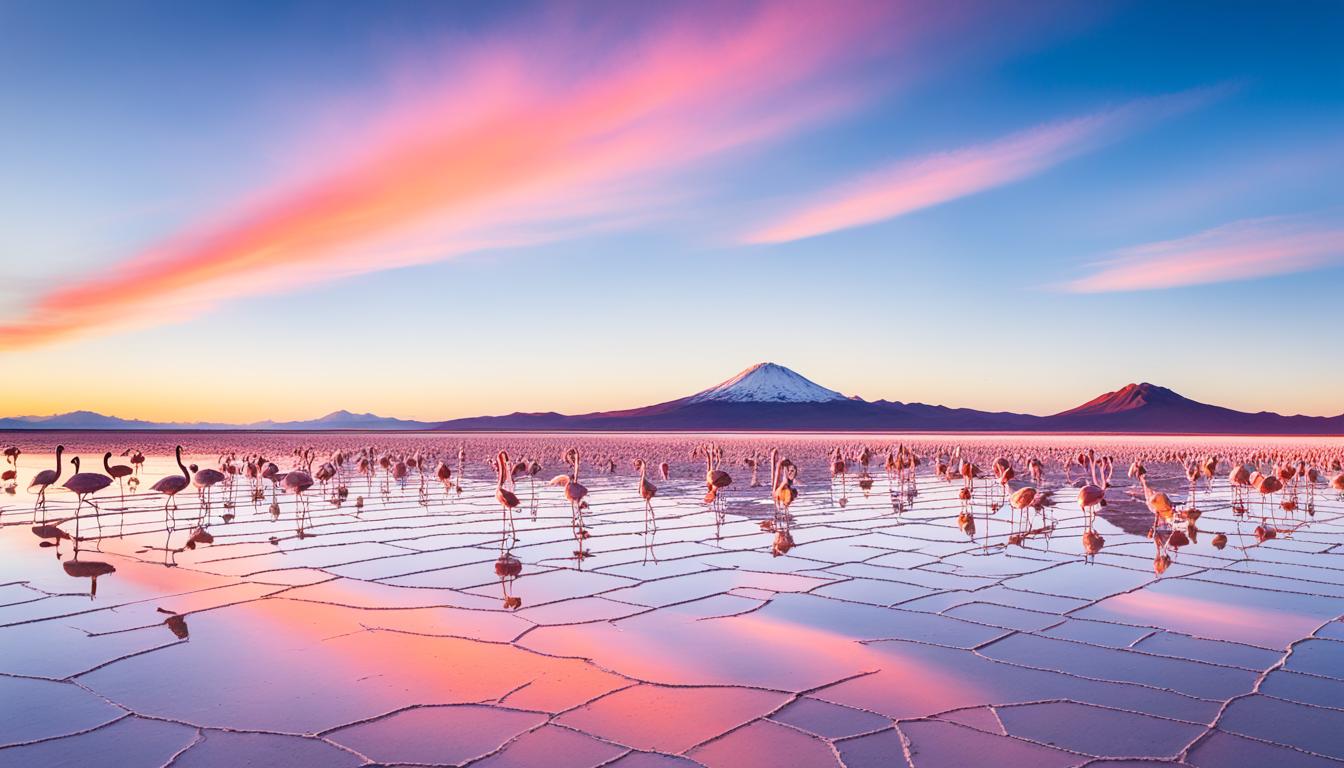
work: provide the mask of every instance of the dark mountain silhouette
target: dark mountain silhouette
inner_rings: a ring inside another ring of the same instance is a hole
[[[1039,421],[1039,417],[883,401],[869,402],[822,387],[786,367],[762,362],[715,386],[686,397],[641,408],[567,416],[555,413],[516,413],[503,416],[466,418],[444,422],[435,428],[445,430],[644,430],[689,431],[730,430],[824,431],[829,430],[908,431],[912,430],[955,431],[1029,429]]]
[[[17,417],[0,419],[0,429],[182,429],[305,430],[579,431],[731,431],[1012,432],[1059,432],[1192,434],[1344,434],[1344,415],[1331,417],[1287,416],[1269,412],[1247,413],[1194,401],[1166,388],[1147,383],[1131,384],[1061,413],[1043,416],[881,400],[867,401],[826,388],[785,367],[772,363],[760,363],[717,385],[686,397],[640,408],[569,415],[552,412],[520,412],[429,423],[338,411],[313,420],[232,425],[213,423],[160,423],[118,418],[85,411],[46,417]]]
[[[265,421],[246,424],[233,424],[210,422],[154,422],[109,416],[89,411],[79,411],[48,416],[25,416],[0,418],[0,430],[60,429],[65,430],[272,430],[422,430],[434,425],[429,423],[382,417],[371,414],[356,414],[341,410],[313,420],[283,422]]]
[[[146,429],[163,428],[161,424],[141,420],[123,419],[88,411],[75,411],[70,413],[46,416],[21,416],[0,418],[0,429],[14,430],[25,429],[80,429],[97,430]]]
[[[1052,428],[1069,431],[1129,432],[1142,433],[1238,433],[1261,434],[1335,434],[1344,432],[1344,415],[1332,417],[1288,416],[1266,411],[1249,413],[1193,401],[1167,388],[1146,383],[1127,385],[1119,390],[1107,393],[1077,407],[1045,418]]]
[[[1260,434],[1335,434],[1344,432],[1344,415],[1333,417],[1285,416],[1270,412],[1246,413],[1193,401],[1166,388],[1146,383],[1129,385],[1059,414],[1042,416],[880,400],[870,402],[829,390],[784,367],[773,363],[761,363],[718,385],[691,396],[641,408],[567,416],[556,413],[516,413],[505,416],[467,418],[443,422],[437,430],[634,430],[705,431],[714,430],[967,432],[974,431]]]

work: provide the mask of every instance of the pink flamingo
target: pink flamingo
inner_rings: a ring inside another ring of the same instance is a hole
[[[203,509],[209,509],[210,494],[214,485],[224,481],[225,475],[220,471],[210,468],[195,470],[192,479],[192,483],[197,489]]]
[[[442,460],[437,463],[435,471],[435,476],[442,484],[446,493],[452,488],[452,478],[453,474],[452,469]]]
[[[1078,502],[1082,510],[1088,517],[1089,528],[1095,520],[1096,512],[1098,508],[1106,506],[1105,492],[1100,486],[1090,483],[1083,486],[1078,492]]]
[[[720,449],[716,446],[709,446],[705,448],[706,466],[706,473],[705,477],[707,489],[705,501],[711,504],[717,501],[719,491],[729,486],[732,480],[728,473],[718,468],[722,457]]]
[[[189,485],[191,481],[189,471],[182,461],[182,445],[177,445],[175,453],[176,461],[181,471],[181,475],[170,475],[160,479],[151,487],[154,491],[162,493],[166,496],[164,510],[166,514],[170,501],[176,511],[175,496]]]
[[[132,467],[127,465],[113,465],[109,463],[113,453],[109,451],[104,454],[103,461],[106,474],[116,480],[119,486],[120,496],[120,502],[124,505],[124,478],[131,475],[134,471]]]
[[[779,458],[777,449],[772,449],[770,453],[772,496],[778,513],[788,514],[791,504],[796,500],[798,492],[794,485],[785,465],[786,461]]]
[[[45,510],[46,498],[45,494],[48,487],[60,479],[62,468],[62,463],[61,459],[64,449],[63,445],[58,445],[56,449],[56,466],[54,470],[43,470],[37,473],[30,482],[28,488],[29,492],[35,487],[39,489],[34,507],[34,513],[40,504]]]
[[[512,536],[516,541],[517,537],[512,511],[520,505],[520,501],[516,494],[508,487],[513,485],[508,456],[505,451],[500,451],[497,456],[498,470],[498,475],[495,498],[501,504],[503,515],[503,522],[507,523]]]
[[[582,546],[582,541],[588,534],[582,523],[582,510],[587,507],[585,498],[589,490],[578,482],[580,465],[580,459],[578,449],[571,448],[566,451],[564,458],[573,462],[572,475],[559,475],[551,480],[549,484],[563,487],[566,499],[571,503],[572,509],[571,525],[576,539],[579,543],[579,547],[575,552],[575,556],[581,560],[587,556],[587,552]]]
[[[304,536],[304,522],[307,513],[301,506],[304,500],[303,493],[314,485],[313,477],[306,471],[296,469],[285,474],[281,482],[286,492],[296,494],[296,518],[300,538]]]
[[[645,461],[641,458],[636,460],[636,465],[640,474],[639,483],[639,493],[645,504],[646,519],[645,517],[646,528],[652,520],[654,529],[656,531],[656,522],[651,501],[655,496],[657,492],[657,487],[652,484],[647,478],[647,466]]]
[[[6,483],[6,492],[13,493],[13,488],[17,481],[17,460],[21,450],[16,446],[11,446],[4,450],[5,461],[12,466],[0,474],[0,481]]]
[[[87,497],[108,487],[113,479],[101,473],[86,473],[80,471],[80,457],[75,457],[71,459],[76,473],[66,481],[63,486],[77,495],[78,503],[75,511],[76,527],[75,541],[79,541],[80,510]],[[97,512],[97,506],[89,502],[94,508]],[[101,522],[99,518],[99,526],[101,529]]]

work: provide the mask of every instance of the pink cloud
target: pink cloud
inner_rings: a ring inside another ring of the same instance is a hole
[[[1131,102],[1084,116],[1043,124],[988,142],[902,161],[818,195],[818,202],[810,202],[749,234],[744,241],[759,244],[788,242],[879,222],[1031,177],[1118,137],[1126,131],[1165,115],[1200,105],[1226,89],[1214,88]]]
[[[1192,285],[1243,280],[1316,269],[1344,262],[1344,228],[1327,226],[1293,216],[1240,221],[1181,238],[1157,242],[1118,251],[1110,258],[1095,264],[1091,274],[1064,284],[1064,291],[1083,293],[1153,290]]]
[[[327,148],[328,157],[304,157],[305,176],[257,192],[121,263],[41,294],[23,316],[0,326],[0,349],[38,344],[119,325],[157,323],[164,313],[180,316],[238,296],[296,290],[319,282],[371,271],[441,260],[470,250],[541,242],[638,218],[663,194],[652,181],[716,153],[772,139],[851,107],[862,91],[838,85],[855,62],[891,45],[901,8],[896,3],[772,2],[749,6],[705,6],[624,34],[618,46],[598,49],[588,31],[543,29],[512,33],[476,46],[456,58],[452,76],[443,82],[414,83],[400,100],[382,109],[376,122]]]

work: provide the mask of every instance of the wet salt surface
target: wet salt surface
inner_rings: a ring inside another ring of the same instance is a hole
[[[999,454],[1052,456],[1043,487],[1055,490],[1054,506],[1015,518],[996,480],[979,479],[969,503],[957,498],[963,483],[934,477],[929,446],[914,481],[891,481],[875,458],[866,493],[851,475],[831,486],[824,453],[857,437],[789,438],[781,448],[800,466],[799,497],[783,517],[739,461],[723,464],[734,478],[715,506],[705,505],[704,464],[686,457],[693,438],[486,436],[469,438],[460,494],[412,470],[402,484],[345,467],[338,478],[297,498],[263,485],[257,501],[245,477],[215,488],[207,504],[188,488],[174,513],[148,485],[178,470],[162,444],[147,445],[142,486],[121,498],[114,483],[75,519],[76,498],[54,486],[44,510],[23,489],[32,474],[53,465],[51,436],[9,435],[21,448],[19,490],[0,502],[0,765],[230,766],[235,765],[879,766],[1040,765],[1329,765],[1344,760],[1344,500],[1322,483],[1234,503],[1225,472],[1194,492],[1200,515],[1187,545],[1167,547],[1133,481],[1117,476],[1095,526],[1106,544],[1094,557],[1083,553],[1084,519],[1059,461],[1064,439],[960,442],[983,468]],[[264,453],[287,471],[296,446],[429,453],[448,456],[456,473],[457,438],[377,435],[178,435],[201,466],[215,466],[219,452]],[[561,489],[519,478],[516,542],[504,524],[487,458],[501,447],[540,459],[543,479],[562,472],[560,448],[581,442],[583,483],[590,491],[580,540]],[[1190,487],[1179,465],[1155,458],[1180,449],[1241,457],[1256,446],[1131,440],[1098,449],[1147,456],[1150,482],[1186,509]],[[671,480],[653,477],[655,525],[647,524],[630,458],[672,463]],[[146,435],[59,435],[91,470],[102,452]],[[759,454],[775,440],[723,438],[729,457]],[[1340,453],[1339,443],[1269,447],[1286,455]],[[214,540],[184,547],[200,524]],[[1260,542],[1253,532],[1271,522],[1279,535]],[[973,534],[957,525],[963,510],[975,518]],[[338,483],[350,492],[340,505],[331,501]],[[779,553],[779,529],[794,542]]]

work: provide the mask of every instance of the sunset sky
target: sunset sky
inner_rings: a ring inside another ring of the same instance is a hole
[[[1344,323],[1344,3],[729,2],[643,3],[262,2],[215,3],[12,0],[0,4],[0,416],[86,409],[149,420],[309,419],[340,408],[422,420],[525,410],[585,411],[646,405],[703,389],[758,361],[773,360],[845,394],[1000,410],[1055,413],[1131,381],[1154,381],[1195,399],[1244,409],[1330,415],[1344,411],[1344,357],[1336,352]]]

